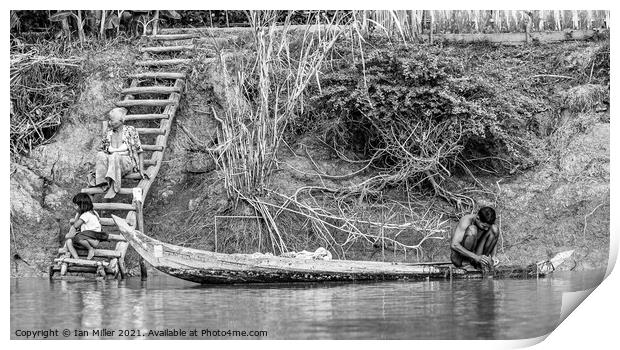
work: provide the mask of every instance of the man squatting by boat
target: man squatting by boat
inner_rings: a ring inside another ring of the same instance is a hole
[[[462,217],[452,235],[451,242],[451,261],[457,267],[462,267],[469,265],[477,269],[484,268],[491,268],[500,262],[495,256],[496,252],[496,245],[499,235],[499,229],[495,224],[496,214],[494,209],[490,207],[484,207],[479,210],[477,214],[469,214]]]

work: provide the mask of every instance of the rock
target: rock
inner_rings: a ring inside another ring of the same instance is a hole
[[[168,189],[161,193],[161,195],[160,195],[162,199],[166,200],[175,193],[172,190]]]
[[[188,203],[188,208],[190,211],[194,211],[200,204],[201,203],[201,199],[200,198],[196,198],[194,199],[190,199]]]
[[[48,188],[48,192],[44,200],[44,204],[50,209],[57,210],[68,205],[68,203],[64,203],[69,196],[68,192],[55,185],[52,185]]]
[[[30,170],[18,164],[11,163],[13,170],[10,177],[10,197],[11,215],[23,215],[26,219],[40,222],[43,209],[40,200],[42,196],[43,183],[43,179]]]
[[[212,171],[216,169],[216,165],[213,159],[204,157],[191,157],[186,164],[186,171],[190,173],[207,173]]]
[[[255,214],[254,209],[249,206],[245,206],[242,211],[243,215],[246,216],[254,216]]]

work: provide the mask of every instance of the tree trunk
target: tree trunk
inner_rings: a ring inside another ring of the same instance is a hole
[[[116,36],[117,38],[120,34],[120,25],[122,13],[125,11],[121,10],[118,10],[117,13],[118,11],[119,24],[116,29]],[[129,32],[129,29],[125,30],[128,32]]]
[[[429,40],[430,44],[433,44],[433,37],[434,15],[433,10],[430,10],[430,25],[429,36]]]
[[[69,26],[68,17],[64,17],[61,22],[62,29],[64,34],[67,39],[71,39],[71,31]]]
[[[152,35],[156,35],[158,34],[159,20],[159,10],[156,10],[155,13],[153,21],[154,21],[153,24]]]
[[[105,39],[105,28],[106,16],[107,10],[102,10],[101,18],[100,35],[100,39],[106,40]]]
[[[81,44],[83,44],[85,39],[84,35],[84,31],[83,27],[84,21],[83,23],[82,17],[81,10],[77,10],[77,14],[76,16],[78,32],[79,39]]]

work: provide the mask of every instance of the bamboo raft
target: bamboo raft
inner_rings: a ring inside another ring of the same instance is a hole
[[[115,232],[116,226],[109,214],[124,215],[126,224],[137,229],[144,229],[143,212],[143,199],[148,193],[160,169],[170,132],[185,85],[186,75],[184,69],[190,59],[179,57],[172,59],[159,56],[174,53],[180,55],[190,53],[195,49],[195,45],[177,45],[172,46],[162,43],[173,43],[178,40],[193,40],[196,35],[157,35],[157,26],[154,26],[153,35],[147,37],[148,42],[155,42],[159,44],[141,47],[142,58],[134,63],[138,69],[151,69],[127,76],[128,86],[120,91],[120,99],[115,106],[128,108],[128,112],[125,119],[125,124],[139,123],[136,128],[141,140],[143,149],[146,155],[144,161],[145,171],[149,178],[144,180],[139,173],[129,174],[123,177],[122,188],[111,203],[102,199],[104,192],[101,188],[85,188],[80,191],[89,194],[93,200],[94,209],[100,211],[101,223],[104,231],[110,233],[110,242],[103,242],[95,252],[94,261],[83,258],[88,254],[86,250],[78,250],[79,259],[72,259],[64,246],[58,250],[58,256],[49,268],[50,280],[57,272],[57,278],[70,278],[68,272],[84,274],[95,274],[102,278],[109,276],[124,278],[128,272],[125,266],[125,256],[129,245],[123,236]],[[146,277],[146,269],[141,260],[142,278]],[[107,121],[103,121],[103,132],[107,131]],[[156,70],[164,67],[166,71]],[[142,126],[149,123],[149,127]]]
[[[361,281],[447,279],[482,278],[486,276],[501,278],[533,278],[545,276],[550,273],[572,255],[573,251],[561,252],[551,259],[523,267],[517,266],[500,267],[489,273],[456,268],[446,263],[424,263],[418,264],[341,260],[314,260],[291,258],[259,254],[227,254],[182,247],[162,242],[147,236],[129,225],[121,217],[113,216],[114,221],[122,234],[133,248],[150,264],[158,270],[168,275],[193,282],[204,284],[317,282],[330,281]]]

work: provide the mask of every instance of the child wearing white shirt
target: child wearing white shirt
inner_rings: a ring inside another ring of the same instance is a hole
[[[92,201],[89,195],[84,193],[78,193],[73,199],[76,211],[76,216],[68,234],[65,237],[67,240],[65,244],[67,249],[73,258],[78,259],[79,257],[74,246],[74,242],[88,249],[87,261],[94,257],[94,249],[98,246],[99,242],[108,240],[108,234],[101,231],[101,225],[98,214],[94,211]]]

